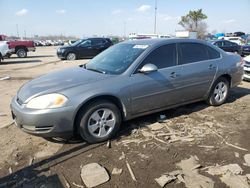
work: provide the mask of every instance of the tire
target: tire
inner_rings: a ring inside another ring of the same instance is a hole
[[[207,101],[208,104],[214,106],[218,106],[223,104],[226,100],[228,96],[229,90],[229,83],[227,79],[223,77],[219,77],[214,83],[212,87],[208,98]]]
[[[86,107],[84,111],[80,111],[80,113],[78,117],[78,130],[82,138],[89,143],[96,143],[105,141],[111,139],[118,131],[120,127],[121,123],[121,115],[120,111],[116,105],[108,101],[103,100],[101,101],[97,101],[92,103]]]
[[[66,59],[70,61],[76,60],[76,54],[72,52],[70,52],[69,54],[68,52]]]
[[[27,56],[27,51],[25,49],[21,48],[19,49],[18,49],[16,53],[19,58],[26,58]]]

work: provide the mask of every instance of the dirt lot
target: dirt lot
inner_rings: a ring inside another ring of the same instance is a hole
[[[79,139],[69,141],[65,143],[61,142],[50,142],[44,139],[32,136],[22,132],[12,123],[9,107],[10,101],[22,84],[33,78],[48,72],[88,62],[85,59],[72,62],[60,62],[55,55],[56,51],[55,47],[38,48],[36,52],[30,53],[28,59],[22,59],[14,57],[5,60],[0,66],[0,78],[10,76],[9,80],[0,81],[0,166],[0,187],[86,187],[80,178],[81,167],[89,163],[95,162],[105,167],[110,176],[110,180],[98,187],[160,187],[154,180],[164,174],[168,174],[175,170],[183,170],[164,187],[212,187],[226,187],[235,183],[240,187],[249,187],[250,181],[246,175],[250,176],[250,168],[243,157],[250,152],[250,83],[244,81],[239,87],[232,89],[227,103],[219,107],[211,107],[202,102],[143,117],[124,123],[118,136],[111,141],[110,147],[105,143],[90,145]],[[211,173],[212,169],[221,167],[233,163],[241,169],[239,173],[229,169],[230,173]],[[111,173],[114,167],[122,169],[122,173],[116,176]],[[187,162],[192,166],[190,172],[183,167],[186,159],[191,159]],[[166,120],[161,123],[157,123],[160,114],[166,114]],[[126,164],[130,166],[137,181],[133,180]],[[194,167],[190,164],[195,160]],[[231,183],[228,179],[234,180]],[[229,174],[230,178],[226,179]]]

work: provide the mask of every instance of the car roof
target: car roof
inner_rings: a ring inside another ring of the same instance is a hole
[[[166,38],[162,39],[143,39],[133,40],[129,40],[122,43],[127,44],[144,45],[148,45],[152,46],[166,43],[189,42],[201,43],[206,44],[206,41],[201,40],[197,39],[191,39],[175,38]]]

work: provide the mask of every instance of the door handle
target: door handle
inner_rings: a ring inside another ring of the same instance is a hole
[[[171,78],[175,78],[179,75],[175,73],[177,72],[172,72],[170,76]]]
[[[212,64],[210,64],[209,67],[210,71],[211,70],[216,68],[217,67]]]

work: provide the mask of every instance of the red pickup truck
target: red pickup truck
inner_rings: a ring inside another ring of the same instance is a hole
[[[16,54],[17,56],[22,58],[27,57],[27,52],[31,51],[35,51],[35,45],[34,41],[18,40],[8,40],[7,36],[3,35],[0,35],[0,41],[5,41],[5,40],[9,41],[7,43],[9,47],[10,50],[7,55],[9,58],[11,55],[12,54]]]

